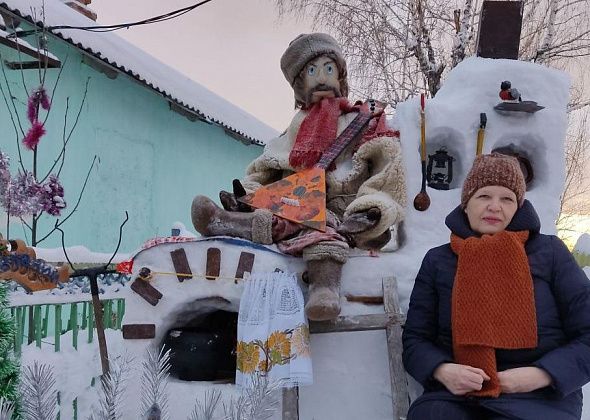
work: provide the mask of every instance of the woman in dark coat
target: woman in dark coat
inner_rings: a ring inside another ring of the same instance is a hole
[[[531,203],[524,199],[525,183],[516,158],[493,154],[477,157],[463,185],[461,205],[447,216],[446,224],[451,231],[451,243],[430,250],[425,257],[415,282],[403,335],[403,359],[406,370],[424,387],[424,394],[410,406],[408,419],[428,420],[437,419],[526,419],[543,420],[580,419],[582,408],[582,386],[590,381],[590,283],[563,243],[555,236],[540,234],[540,221]]]

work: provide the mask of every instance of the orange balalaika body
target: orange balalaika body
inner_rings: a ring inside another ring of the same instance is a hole
[[[363,130],[375,113],[375,105],[371,104],[371,113],[362,110],[338,137],[317,163],[311,168],[303,170],[268,185],[261,187],[257,190],[238,199],[239,201],[252,207],[269,209],[274,215],[303,225],[310,228],[324,232],[326,228],[326,190],[325,171],[334,160],[355,137]]]

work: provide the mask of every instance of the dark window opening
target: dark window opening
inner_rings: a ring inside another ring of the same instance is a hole
[[[222,381],[235,382],[237,331],[237,313],[220,310],[216,310],[204,314],[200,314],[191,319],[183,326],[170,329],[164,339],[163,346],[171,350],[170,361],[171,367],[170,372],[171,376],[186,381]]]

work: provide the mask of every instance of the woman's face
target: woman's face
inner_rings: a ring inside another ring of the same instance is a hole
[[[518,207],[516,194],[511,190],[502,186],[487,186],[479,189],[475,192],[467,203],[465,210],[471,229],[480,234],[493,234],[501,231],[505,229],[511,221]]]

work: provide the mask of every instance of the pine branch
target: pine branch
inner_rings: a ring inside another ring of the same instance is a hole
[[[252,374],[250,386],[243,389],[242,395],[236,400],[232,399],[227,407],[224,403],[225,420],[267,420],[272,417],[278,406],[278,400],[272,396],[281,388],[280,382],[269,382],[268,377],[257,373]]]
[[[101,380],[100,409],[96,412],[91,414],[88,420],[117,420],[122,419],[121,414],[121,405],[125,388],[125,384],[133,357],[126,355],[120,360],[115,359],[110,361],[110,372],[102,376]]]
[[[2,397],[0,397],[0,420],[11,420],[13,416],[14,412],[14,404],[11,402]]]
[[[145,357],[142,363],[143,369],[141,384],[141,412],[146,418],[155,417],[156,407],[159,414],[159,418],[164,419],[168,419],[168,401],[167,388],[170,366],[170,350],[165,351],[163,346],[159,350],[154,347],[147,349]]]
[[[205,394],[204,402],[203,403],[197,398],[195,402],[195,406],[188,420],[214,420],[214,415],[220,400],[221,396],[221,392],[218,390],[208,390]]]
[[[57,392],[55,389],[55,379],[52,366],[44,364],[38,364],[36,360],[32,366],[26,366],[24,370],[21,385],[22,404],[24,416],[28,420],[54,420],[55,416],[57,399]]]

